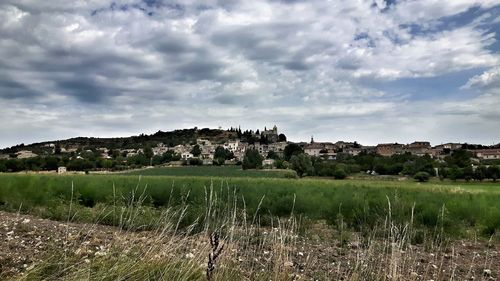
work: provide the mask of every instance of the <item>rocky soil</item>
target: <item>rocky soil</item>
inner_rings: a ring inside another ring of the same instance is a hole
[[[298,237],[293,242],[282,246],[278,251],[286,257],[279,260],[279,267],[289,268],[291,280],[370,280],[379,279],[392,280],[499,280],[500,268],[500,255],[498,242],[486,241],[455,241],[445,247],[431,247],[417,246],[403,247],[396,241],[374,241],[367,245],[354,237],[341,247],[333,231],[322,225],[313,226],[307,235]],[[115,227],[86,224],[63,223],[39,218],[28,215],[0,212],[0,280],[9,279],[16,279],[34,268],[52,255],[74,255],[85,261],[100,255],[105,255],[111,244],[116,246],[117,242],[127,244],[146,245],[150,244],[155,233],[149,232],[124,232]],[[244,276],[254,276],[251,271],[270,270],[277,265],[277,247],[272,243],[241,244],[228,245],[223,253],[225,259],[240,265],[239,268],[249,271]],[[181,254],[181,258],[193,258],[197,249],[188,250],[199,244],[201,249],[207,245],[206,241],[186,247],[186,252]],[[273,229],[268,229],[262,234],[271,236]],[[203,237],[193,235],[192,240],[201,241]]]

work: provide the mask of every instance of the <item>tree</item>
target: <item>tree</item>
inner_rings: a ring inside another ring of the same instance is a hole
[[[271,150],[270,150],[267,155],[267,159],[274,159],[276,160],[280,158],[278,154],[275,152]]]
[[[473,178],[476,180],[482,181],[486,176],[487,174],[487,169],[486,167],[481,165],[482,166],[476,167]]]
[[[303,153],[297,155],[293,155],[290,159],[290,164],[292,169],[296,171],[300,178],[301,177],[306,174],[308,175],[312,175],[314,171],[311,159],[307,154]]]
[[[223,165],[226,159],[227,160],[234,158],[234,154],[230,151],[221,146],[219,146],[215,149],[214,156],[214,164],[219,165]]]
[[[494,183],[500,176],[500,167],[495,165],[493,166],[488,167],[487,172],[487,177],[493,179]]]
[[[62,150],[60,144],[57,144],[55,145],[54,154],[59,155],[60,155]]]
[[[427,182],[429,180],[430,176],[430,174],[426,172],[419,172],[414,175],[414,179],[418,181],[419,182]]]
[[[152,148],[149,146],[145,146],[143,150],[144,156],[148,159],[152,158],[154,154]]]
[[[198,157],[201,153],[202,152],[200,147],[197,143],[192,149],[191,152],[194,155],[192,156]]]
[[[333,175],[335,179],[345,179],[347,176],[347,174],[345,170],[341,168],[337,167],[335,170]]]
[[[55,157],[47,157],[45,160],[45,169],[48,170],[56,170],[58,169],[59,159]]]
[[[244,169],[253,169],[262,168],[262,164],[263,158],[257,150],[253,149],[247,149],[245,153],[242,165],[243,170]]]
[[[278,142],[286,142],[287,140],[286,135],[282,133],[281,132],[278,136]]]
[[[7,168],[5,164],[5,161],[1,161],[0,159],[0,172],[7,172]]]
[[[291,143],[287,145],[284,150],[284,157],[286,161],[290,161],[291,157],[294,155],[298,155],[304,152],[302,148],[297,144],[293,143]]]

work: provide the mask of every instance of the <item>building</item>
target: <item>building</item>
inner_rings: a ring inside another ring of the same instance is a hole
[[[364,149],[360,147],[357,148],[351,147],[347,148],[346,148],[342,151],[345,153],[351,156],[356,156],[363,152],[364,150]]]
[[[183,160],[187,160],[194,157],[194,155],[192,153],[188,152],[184,152],[182,153],[181,154],[181,159]]]
[[[430,142],[424,141],[417,141],[407,145],[406,150],[408,152],[414,155],[420,156],[424,156],[426,154],[430,154],[430,151],[431,147]]]
[[[275,160],[273,159],[264,159],[262,162],[262,166],[264,167],[268,166],[266,167],[272,166],[270,167],[274,166]]]
[[[451,150],[451,151],[460,149],[462,148],[462,144],[460,143],[445,143],[447,144],[443,144],[435,146],[435,149],[442,150]]]
[[[317,157],[320,156],[321,152],[325,150],[325,146],[323,144],[314,142],[313,136],[312,138],[311,136],[311,141],[310,143],[305,145],[304,149],[304,153],[308,154],[309,156],[313,156]]]
[[[475,153],[476,157],[482,160],[496,160],[500,159],[500,149],[482,149],[473,151]]]
[[[402,154],[404,151],[404,146],[403,144],[393,143],[387,143],[383,144],[378,144],[376,147],[376,153],[382,156],[391,156],[395,154]]]
[[[276,125],[270,130],[265,130],[261,132],[261,136],[267,138],[268,142],[273,143],[273,142],[277,142],[279,138],[278,134],[278,130]]]

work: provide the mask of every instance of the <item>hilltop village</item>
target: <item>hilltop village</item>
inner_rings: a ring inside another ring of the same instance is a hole
[[[307,142],[289,142],[284,134],[279,132],[276,125],[269,129],[243,131],[239,128],[231,128],[227,130],[198,129],[198,128],[168,132],[158,132],[152,135],[143,135],[127,138],[101,139],[97,138],[81,138],[27,145],[23,144],[0,151],[0,172],[13,172],[25,170],[57,170],[62,173],[68,170],[78,171],[99,170],[122,170],[150,166],[167,165],[171,166],[190,165],[241,165],[245,168],[295,168],[300,161],[306,161],[305,166],[313,166],[320,162],[327,163],[344,164],[343,170],[349,172],[366,171],[370,173],[389,174],[397,174],[402,172],[405,164],[421,161],[416,158],[423,158],[432,164],[425,171],[435,175],[436,165],[449,163],[449,168],[464,168],[495,165],[500,161],[500,145],[489,146],[460,143],[449,143],[433,146],[427,141],[416,141],[409,144],[385,143],[374,146],[365,146],[355,142],[338,141],[334,142],[316,142],[313,137]],[[464,158],[467,163],[450,164],[452,156]],[[312,169],[305,167],[298,174],[313,174]],[[358,159],[364,159],[368,155],[373,158],[368,164]],[[245,166],[245,159],[251,163]],[[302,160],[296,160],[301,154]],[[332,171],[339,169],[330,167]],[[319,167],[314,173],[318,174]]]

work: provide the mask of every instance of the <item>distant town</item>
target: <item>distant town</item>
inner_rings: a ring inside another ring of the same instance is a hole
[[[250,151],[258,155],[249,168],[289,168],[292,157],[303,154],[313,159],[343,163],[349,158],[358,158],[364,155],[371,155],[381,159],[401,155],[416,157],[427,157],[433,164],[434,169],[437,163],[443,163],[457,151],[464,153],[470,166],[497,164],[500,159],[500,144],[489,146],[478,144],[456,143],[447,143],[433,146],[427,141],[416,141],[408,144],[392,143],[383,143],[373,146],[366,146],[356,142],[337,141],[333,142],[316,142],[312,136],[309,142],[289,142],[285,134],[279,132],[277,125],[263,130],[247,130],[243,131],[239,128],[221,129],[200,129],[196,128],[166,132],[160,131],[151,135],[142,135],[125,138],[79,138],[26,145],[22,144],[1,150],[0,155],[0,172],[16,172],[24,170],[56,171],[63,173],[69,170],[77,171],[100,170],[122,170],[147,166],[168,165],[172,166],[189,165],[243,165]],[[373,160],[370,166],[363,167],[363,163],[357,163],[360,171],[366,169],[373,174],[377,171]],[[302,174],[312,174],[305,169]],[[403,168],[394,170],[401,173]],[[402,166],[412,159],[402,162]],[[465,165],[454,165],[460,168]],[[451,170],[453,165],[448,165]]]

